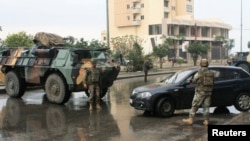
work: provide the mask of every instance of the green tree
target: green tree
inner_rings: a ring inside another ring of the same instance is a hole
[[[124,57],[128,57],[128,54],[131,49],[133,49],[134,44],[137,43],[139,45],[141,45],[142,41],[143,40],[138,37],[139,36],[129,35],[124,35],[126,36],[117,37],[113,38],[112,37],[110,42],[113,48],[114,53],[115,55],[113,56],[119,56],[120,54]]]
[[[34,46],[33,37],[32,35],[27,35],[26,32],[23,31],[15,34],[12,34],[8,35],[4,42],[4,46],[9,47],[30,47]]]
[[[65,42],[65,46],[70,47],[74,47],[74,45],[77,39],[72,36],[67,36],[69,37],[64,38]]]
[[[168,54],[168,58],[170,55],[173,59],[172,63],[172,67],[174,67],[176,56],[179,44],[183,42],[185,40],[185,36],[181,34],[179,35],[178,35],[171,37],[166,37],[164,34],[162,38],[167,45],[168,43],[169,49],[169,50],[173,50],[172,51],[171,53],[173,54]],[[170,51],[167,52],[170,53]]]
[[[144,61],[143,60],[143,51],[142,53],[143,48],[137,43],[134,43],[133,48],[134,49],[129,50],[128,57],[130,60],[131,58],[131,64],[133,67],[133,71],[135,71],[142,70]]]
[[[99,42],[101,41],[95,40],[94,39],[89,42],[84,40],[84,38],[80,38],[78,41],[78,39],[73,37],[74,36],[69,36],[65,38],[65,46],[77,48],[101,48],[108,47],[104,45],[106,44]]]
[[[162,44],[159,44],[159,45],[153,48],[153,55],[159,58],[160,62],[160,68],[162,68],[163,60],[164,57],[168,55],[169,47],[168,43],[166,41]]]
[[[107,48],[107,46],[103,43],[97,40],[94,40],[94,39],[90,41],[88,45],[89,48]]]
[[[196,66],[198,57],[200,56],[202,57],[206,56],[210,48],[209,44],[205,43],[207,44],[202,44],[201,42],[197,41],[196,41],[191,44],[189,46],[187,50],[191,55],[194,63],[194,66]]]

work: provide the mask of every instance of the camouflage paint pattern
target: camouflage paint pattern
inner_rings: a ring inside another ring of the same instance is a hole
[[[31,48],[2,48],[0,52],[0,65],[1,71],[0,76],[0,80],[4,83],[6,73],[12,70],[18,73],[19,77],[25,79],[28,85],[44,85],[47,77],[52,73],[57,73],[64,78],[71,92],[82,91],[86,90],[82,84],[87,68],[91,67],[90,59],[94,56],[89,55],[94,51],[106,52],[107,49],[79,49],[81,48],[74,49],[70,48],[62,47],[49,48],[41,49],[37,47]],[[111,66],[109,58],[97,60],[97,67],[101,68],[104,72],[104,76],[102,78],[102,88],[105,89],[109,88],[113,83],[115,81],[120,70],[117,68],[117,64]],[[84,53],[88,55],[84,56]]]

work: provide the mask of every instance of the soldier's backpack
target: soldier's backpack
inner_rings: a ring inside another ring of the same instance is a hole
[[[214,82],[214,73],[210,70],[206,70],[208,71],[203,72],[203,85],[206,86],[213,86]]]
[[[90,75],[91,79],[90,77],[91,80],[89,80],[93,83],[98,83],[100,80],[100,71],[97,69],[91,69],[91,77]]]

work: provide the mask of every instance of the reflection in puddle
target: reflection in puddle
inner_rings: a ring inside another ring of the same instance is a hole
[[[6,105],[2,109],[0,115],[0,127],[2,132],[0,134],[0,140],[22,140],[20,141],[35,140],[39,141],[46,140],[71,140],[75,141],[82,140],[90,140],[94,139],[101,140],[109,140],[110,137],[119,135],[119,129],[115,121],[110,113],[109,104],[110,103],[101,101],[102,110],[90,112],[87,110],[88,104],[87,97],[80,100],[83,105],[78,103],[76,111],[74,107],[77,105],[72,100],[67,103],[67,105],[58,105],[43,101],[43,104],[27,104],[25,100],[20,99],[8,98]]]

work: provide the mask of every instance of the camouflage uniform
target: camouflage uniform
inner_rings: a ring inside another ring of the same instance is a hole
[[[196,89],[195,90],[195,94],[192,103],[192,107],[190,111],[190,118],[194,118],[195,114],[200,106],[202,105],[204,110],[203,114],[206,120],[207,119],[208,121],[209,117],[209,109],[211,101],[212,87],[210,88],[204,86],[201,81],[202,77],[202,72],[204,72],[208,70],[206,67],[204,67],[196,74],[195,75],[192,82],[197,83]]]
[[[183,119],[183,122],[187,124],[192,125],[193,124],[193,120],[195,116],[195,114],[201,105],[203,106],[203,114],[205,119],[203,123],[204,125],[208,125],[209,117],[209,109],[211,101],[211,97],[213,86],[214,85],[208,85],[210,86],[204,85],[204,77],[205,73],[210,73],[213,78],[214,76],[213,72],[208,70],[208,63],[206,59],[202,59],[201,63],[201,69],[195,74],[193,79],[192,82],[193,83],[197,84],[195,90],[194,98],[193,99],[192,103],[192,107],[190,110],[188,119]],[[205,63],[205,65],[204,66],[204,61]]]
[[[97,68],[96,67],[96,61],[92,61],[94,60],[90,61],[92,62],[93,66],[92,68],[87,69],[86,78],[85,76],[84,84],[87,84],[88,85],[89,95],[90,93],[89,97],[89,101],[90,105],[89,110],[92,110],[92,107],[94,103],[96,104],[96,108],[99,109],[101,109],[100,105],[100,75],[101,73],[99,69]],[[98,77],[98,79],[99,81],[93,82],[92,79],[94,77]],[[97,72],[100,74],[95,74],[92,72]],[[97,76],[92,76],[95,75]]]
[[[149,60],[146,60],[143,67],[144,73],[144,81],[147,82],[147,78],[148,72],[150,68],[150,64]]]

